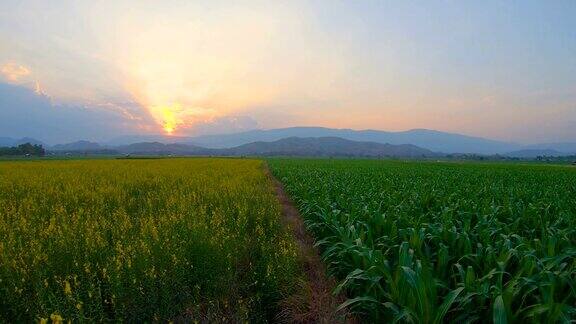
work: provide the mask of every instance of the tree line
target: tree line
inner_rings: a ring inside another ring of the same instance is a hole
[[[44,156],[46,152],[42,145],[38,145],[29,143],[25,143],[14,147],[0,147],[0,156]]]

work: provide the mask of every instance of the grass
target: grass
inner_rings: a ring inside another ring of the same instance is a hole
[[[188,321],[245,321],[258,322],[270,320],[278,312],[277,303],[292,292],[290,287],[299,275],[294,240],[282,227],[279,220],[279,206],[263,173],[261,160],[196,159],[36,161],[32,163],[13,161],[0,163],[0,322],[26,322],[52,320],[91,321],[124,321],[133,322],[180,319]]]
[[[345,290],[350,298],[340,307],[352,309],[362,319],[372,322],[477,322],[492,321],[496,323],[528,322],[533,323],[568,322],[576,317],[576,169],[572,167],[532,165],[460,163],[404,162],[398,161],[273,159],[268,162],[274,175],[282,181],[302,213],[308,228],[314,235],[330,270],[341,281],[336,291]]]

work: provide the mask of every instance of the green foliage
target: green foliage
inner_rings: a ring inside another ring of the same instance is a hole
[[[297,273],[295,241],[282,228],[279,219],[280,208],[271,188],[271,184],[262,171],[262,162],[254,160],[208,159],[165,159],[161,160],[106,160],[19,162],[0,162],[0,322],[31,322],[49,318],[91,322],[114,321],[137,322],[176,319],[225,322],[230,321],[264,321],[276,314],[276,302],[288,293]]]
[[[26,144],[21,144],[16,147],[0,147],[0,156],[22,156],[26,155],[37,156],[45,156],[45,151],[42,145],[33,145],[29,143],[24,143]]]
[[[339,160],[278,160],[269,161],[273,174],[282,181],[302,212],[308,228],[315,236],[330,270],[341,282],[336,291],[345,290],[351,298],[340,307],[348,307],[372,322],[474,322],[493,321],[499,323],[531,322],[538,323],[566,322],[576,317],[576,170],[568,166],[561,167],[529,165]]]

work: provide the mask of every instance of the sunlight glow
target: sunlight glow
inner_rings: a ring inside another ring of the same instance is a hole
[[[165,123],[164,127],[164,131],[165,131],[167,135],[172,135],[174,131],[174,127],[168,123]]]
[[[298,48],[311,48],[311,53],[324,52],[314,49],[314,42],[306,37],[291,37],[281,42],[274,35],[288,35],[284,29],[303,29],[299,21],[301,12],[293,12],[279,5],[271,5],[267,10],[256,12],[239,7],[221,8],[227,14],[206,16],[198,14],[194,19],[176,14],[167,22],[155,17],[139,20],[137,15],[123,17],[122,33],[116,37],[122,41],[113,54],[124,78],[120,81],[135,101],[148,110],[160,130],[168,134],[187,134],[197,125],[220,117],[241,114],[243,110],[280,99],[286,88],[300,87],[305,92],[312,91],[302,83],[301,75],[313,67],[323,70],[317,74],[332,80],[331,68],[324,68],[329,60],[324,57],[316,59],[311,55],[304,61],[292,61],[296,54],[285,49],[286,42],[296,43]],[[288,15],[293,23],[283,28],[269,14],[269,10],[276,12],[277,6],[283,8],[283,15]],[[276,66],[275,61],[283,61],[286,66],[272,75],[269,66]],[[314,80],[314,94],[321,93],[321,81]]]
[[[179,123],[183,122],[177,118],[178,114],[183,110],[180,104],[171,104],[173,105],[157,106],[150,109],[156,119],[162,126],[164,132],[168,135],[172,135],[175,131]]]

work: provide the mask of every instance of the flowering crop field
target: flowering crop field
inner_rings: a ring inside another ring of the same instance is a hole
[[[363,319],[372,322],[485,322],[506,323],[521,322],[540,323],[569,322],[576,318],[576,167],[501,164],[445,163],[354,160],[305,160],[271,159],[268,163],[274,175],[283,183],[302,213],[308,229],[314,234],[330,270],[341,282],[337,289],[346,291],[349,298],[341,307],[350,307]]]
[[[0,322],[93,321],[125,321],[132,322],[180,319],[187,321],[266,321],[276,313],[277,302],[287,294],[298,273],[296,262],[296,243],[280,224],[280,207],[271,189],[271,183],[262,171],[262,162],[255,160],[221,159],[160,159],[156,160],[92,160],[0,162]]]

